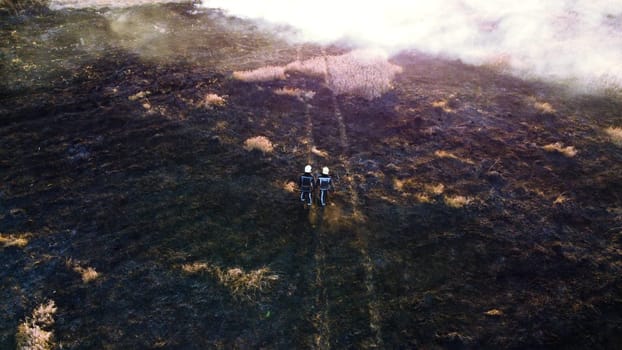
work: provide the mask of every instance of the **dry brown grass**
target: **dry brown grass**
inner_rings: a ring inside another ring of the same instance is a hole
[[[324,77],[327,72],[327,60],[322,56],[318,56],[302,61],[298,60],[290,63],[284,68],[288,71],[293,71],[301,73],[306,75],[318,77]]]
[[[328,158],[329,156],[329,154],[325,151],[319,149],[314,146],[313,146],[311,150],[312,153],[322,158]]]
[[[445,186],[441,183],[433,185],[434,184],[425,184],[424,187],[424,191],[429,194],[434,195],[439,195],[443,193],[445,189]]]
[[[77,273],[81,275],[81,280],[82,278],[83,283],[88,283],[93,281],[100,277],[100,275],[94,268],[90,267],[83,267],[76,261],[72,259],[68,259],[66,262],[66,266],[70,269]]]
[[[15,235],[11,234],[7,235],[3,234],[0,234],[0,245],[3,247],[14,247],[23,248],[27,245],[29,241],[30,235],[28,232],[23,234],[19,234]]]
[[[618,127],[609,127],[603,131],[609,136],[611,142],[618,146],[622,147],[622,128]]]
[[[389,62],[385,56],[374,51],[368,50],[355,50],[342,55],[320,56],[302,61],[295,61],[283,66],[267,66],[248,71],[238,71],[233,73],[233,78],[249,82],[254,82],[286,79],[286,72],[298,72],[306,75],[318,77],[326,77],[328,87],[336,94],[354,94],[371,100],[380,96],[392,88],[392,81],[396,74],[402,73],[402,68]],[[287,93],[295,93],[293,90]],[[282,93],[287,92],[283,89]]]
[[[556,113],[556,111],[552,106],[551,104],[547,102],[535,101],[534,104],[534,106],[539,112],[547,114],[552,114]]]
[[[502,316],[504,315],[503,311],[502,311],[498,309],[493,309],[486,311],[484,314],[488,316]]]
[[[88,283],[95,280],[99,277],[99,274],[94,268],[90,267],[82,268],[84,267],[76,267],[75,266],[74,271],[80,274],[81,274],[82,280],[84,283]]]
[[[455,112],[454,111],[449,105],[448,101],[443,99],[443,100],[432,101],[432,106],[436,108],[441,108],[444,112],[449,113]]]
[[[150,91],[140,91],[135,94],[130,96],[128,96],[128,100],[132,101],[136,101],[147,97],[152,94],[151,93]]]
[[[53,333],[50,329],[54,323],[54,319],[53,317],[57,309],[53,300],[51,300],[46,304],[41,304],[33,311],[31,316],[26,318],[18,327],[16,338],[16,348],[19,350],[48,350],[54,348],[53,339]]]
[[[226,102],[225,98],[213,93],[207,93],[199,105],[210,108],[213,107],[220,107],[225,106]]]
[[[284,88],[275,89],[274,92],[275,94],[283,96],[290,96],[305,100],[310,100],[315,96],[315,92],[313,91],[289,87],[282,87]]]
[[[561,194],[556,197],[556,198],[553,202],[553,204],[557,205],[562,204],[568,201],[569,200],[565,195]]]
[[[222,284],[230,288],[233,295],[248,297],[252,297],[255,292],[264,292],[279,278],[277,274],[272,274],[268,268],[264,267],[259,269],[253,270],[247,272],[239,268],[232,268],[225,270],[217,269],[216,273]]]
[[[432,202],[432,200],[428,194],[422,193],[418,193],[413,197],[420,203],[428,203]]]
[[[258,150],[264,153],[264,154],[273,152],[274,148],[272,143],[267,137],[263,136],[257,136],[247,139],[244,143],[244,149],[248,151]]]
[[[190,274],[194,274],[209,270],[210,266],[206,263],[200,262],[195,262],[193,263],[185,264],[181,266],[182,270],[186,273]]]
[[[185,264],[181,266],[182,271],[189,274],[193,274],[206,272],[213,276],[223,285],[228,288],[233,296],[245,299],[252,300],[256,297],[257,293],[265,293],[279,280],[279,276],[271,272],[270,268],[264,267],[255,270],[247,271],[240,268],[233,268],[225,269],[202,262],[194,262],[196,263]]]
[[[562,143],[558,142],[550,144],[549,144],[542,147],[545,151],[550,152],[558,152],[567,157],[571,158],[575,156],[579,152],[572,146],[570,146],[564,147]]]
[[[461,208],[471,203],[472,202],[472,198],[467,197],[459,195],[455,195],[457,196],[444,196],[444,201],[447,206],[454,208]]]
[[[292,181],[290,181],[282,183],[281,187],[287,192],[293,193],[296,192],[296,183]]]
[[[393,88],[392,81],[396,74],[402,73],[402,68],[389,62],[385,57],[375,52],[364,50],[356,50],[346,54],[337,56],[327,56],[329,79],[328,84],[330,89],[336,94],[351,94],[360,96],[370,100],[379,97]]]
[[[453,153],[442,150],[437,150],[434,155],[440,158],[446,158],[453,159],[469,164],[473,165],[474,163],[473,161],[467,158],[463,158],[459,157],[454,154]]]
[[[285,68],[278,66],[265,66],[253,70],[241,71],[237,71],[233,72],[233,78],[243,81],[248,82],[258,82],[276,80],[282,80],[286,78],[285,73]]]

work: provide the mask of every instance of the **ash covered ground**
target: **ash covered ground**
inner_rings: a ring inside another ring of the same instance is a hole
[[[53,299],[57,308],[48,329],[54,346],[65,349],[104,348],[290,348],[617,349],[622,343],[622,151],[613,131],[622,124],[622,102],[618,95],[582,95],[566,93],[562,87],[513,77],[491,67],[478,67],[417,52],[404,52],[388,60],[401,68],[379,97],[335,92],[329,57],[340,57],[351,50],[340,46],[293,45],[264,35],[254,26],[214,13],[208,17],[212,29],[199,44],[158,45],[157,39],[131,46],[136,40],[118,28],[97,11],[81,10],[9,18],[2,26],[3,79],[0,101],[0,265],[0,348],[13,348],[21,325],[38,306]],[[301,206],[294,184],[305,163],[330,167],[336,188],[326,208]],[[269,81],[243,81],[233,74],[268,66],[278,67],[321,57],[328,66],[323,76],[293,70]],[[190,4],[135,8],[133,14],[147,20],[163,8],[170,16],[201,28]],[[82,23],[97,29],[81,40],[59,28]],[[109,31],[120,44],[97,46],[95,38]],[[272,149],[246,142],[258,135],[268,139]],[[221,25],[232,21],[246,29],[226,32]],[[145,48],[157,46],[168,60]]]

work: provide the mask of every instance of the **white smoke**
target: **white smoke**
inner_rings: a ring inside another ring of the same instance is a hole
[[[381,47],[393,53],[409,49],[456,58],[472,64],[500,63],[509,67],[513,72],[547,78],[578,81],[585,85],[622,86],[622,0],[501,0],[497,1],[481,0],[405,0],[361,1],[317,0],[312,1],[294,0],[203,0],[201,6],[221,9],[230,15],[292,26],[299,31],[298,40],[325,43],[346,40],[359,46]]]

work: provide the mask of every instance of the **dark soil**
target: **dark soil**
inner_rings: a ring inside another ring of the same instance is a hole
[[[56,344],[63,349],[349,348],[498,349],[619,349],[622,341],[622,149],[609,141],[602,128],[622,125],[622,101],[617,97],[567,95],[559,87],[518,79],[487,68],[415,53],[404,53],[391,60],[405,69],[394,81],[395,89],[372,101],[349,95],[335,96],[319,79],[296,75],[283,82],[245,83],[231,79],[231,72],[181,59],[174,62],[149,61],[118,47],[74,69],[70,75],[23,85],[4,82],[0,94],[0,232],[6,235],[30,233],[28,246],[0,248],[0,348],[13,348],[17,327],[36,306],[52,298],[58,307],[53,328]],[[266,267],[280,278],[271,286],[242,299],[210,273],[183,273],[182,265],[200,262],[248,271]],[[285,185],[296,178],[310,158],[315,168],[329,166],[337,187],[326,208],[305,208]],[[244,150],[244,140],[257,135],[267,136],[276,146],[271,154]],[[67,265],[68,259],[95,268],[101,277],[87,284]],[[287,86],[316,91],[308,104],[294,97],[273,94],[274,89]],[[541,148],[558,141],[579,151],[573,158]],[[207,107],[199,103],[208,92],[226,96],[226,105]],[[302,140],[309,136],[328,156],[311,155]],[[322,54],[322,49],[310,46],[297,51],[306,58]],[[3,47],[14,45],[9,28],[3,28]],[[549,103],[555,110],[541,111],[535,103]],[[296,60],[295,46],[281,64]]]

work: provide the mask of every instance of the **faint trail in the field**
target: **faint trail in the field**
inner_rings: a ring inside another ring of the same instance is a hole
[[[316,349],[324,350],[330,348],[330,334],[327,291],[324,285],[324,271],[326,271],[326,248],[323,242],[324,231],[321,224],[315,231],[314,243],[314,257],[315,265],[314,269],[315,275],[315,289],[316,291],[314,300],[315,312],[312,321],[317,333],[313,336],[313,343]],[[312,104],[304,97],[305,108],[306,130],[306,138],[304,141],[307,147],[307,164],[314,164],[313,150],[315,143],[313,136],[313,129]],[[310,221],[314,224],[317,214],[315,206],[309,208]],[[301,48],[298,47],[296,60],[301,61]]]
[[[373,334],[374,347],[383,348],[383,344],[381,328],[381,319],[379,307],[376,297],[374,281],[374,268],[372,260],[369,253],[369,234],[363,225],[358,225],[356,231],[359,251],[363,259],[363,265],[365,273],[364,281],[368,300],[369,326]],[[346,127],[336,94],[331,92],[332,102],[339,129],[339,135],[342,151],[339,157],[340,161],[347,172],[343,178],[347,184],[348,191],[350,195],[350,201],[352,213],[352,219],[360,224],[364,223],[365,218],[360,209],[359,198],[358,193],[354,185],[352,167],[348,156],[350,147],[346,130]],[[330,88],[332,76],[328,58],[325,52],[323,52],[325,67],[325,84]]]

